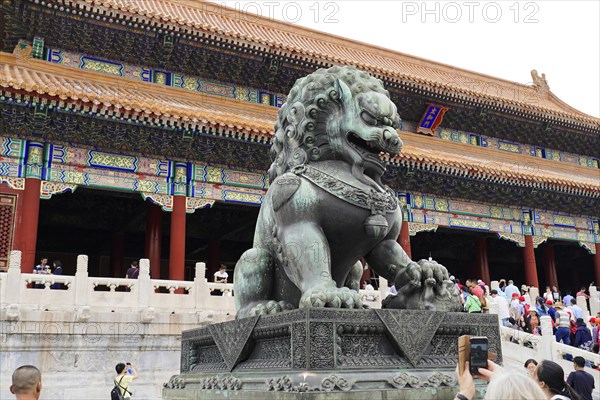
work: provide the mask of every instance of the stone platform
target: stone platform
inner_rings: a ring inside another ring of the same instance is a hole
[[[211,325],[207,327],[182,332],[181,373],[172,377],[163,390],[163,399],[365,399],[452,399],[457,390],[454,371],[457,361],[457,340],[460,335],[488,336],[489,350],[501,356],[501,347],[497,315],[436,312],[437,311],[373,309],[369,310],[299,309],[269,316],[255,317]]]

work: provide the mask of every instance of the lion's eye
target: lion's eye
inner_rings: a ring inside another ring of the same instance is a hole
[[[365,111],[364,110],[361,114],[361,118],[369,125],[375,126],[378,124],[378,120],[373,116],[367,112]]]

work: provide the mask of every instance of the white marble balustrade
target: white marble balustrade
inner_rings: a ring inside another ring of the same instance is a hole
[[[86,310],[117,312],[150,311],[149,316],[154,312],[178,313],[214,310],[234,314],[235,308],[233,297],[233,283],[210,283],[205,278],[205,263],[196,263],[196,275],[194,281],[182,281],[150,279],[149,272],[149,260],[145,259],[140,260],[140,271],[138,279],[99,277],[88,277],[88,257],[84,255],[78,256],[75,276],[21,273],[21,255],[19,251],[12,251],[8,272],[0,275],[0,305],[7,310],[6,319],[11,320],[18,320],[20,310],[81,310],[85,314]],[[210,293],[217,289],[224,292],[224,296],[214,296]],[[52,289],[51,285],[57,283],[63,284],[61,289]],[[43,288],[36,287],[42,284]]]

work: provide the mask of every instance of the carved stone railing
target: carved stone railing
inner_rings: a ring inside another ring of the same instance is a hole
[[[76,310],[80,316],[88,314],[91,308],[95,311],[130,312],[134,311],[143,312],[142,318],[149,318],[157,312],[179,313],[183,312],[192,313],[199,311],[213,311],[223,313],[236,314],[232,296],[211,296],[211,290],[218,289],[230,295],[233,291],[233,283],[208,283],[205,277],[205,263],[196,263],[196,275],[194,281],[182,281],[150,279],[149,272],[149,260],[145,259],[140,260],[140,272],[137,279],[94,277],[88,277],[88,257],[84,255],[77,256],[76,276],[21,273],[21,254],[17,251],[12,251],[8,272],[0,274],[0,303],[7,311],[7,320],[19,320],[19,310]],[[56,283],[61,284],[59,288],[51,288]]]
[[[21,273],[21,252],[12,251],[8,272],[0,274],[0,305],[7,310],[7,320],[19,320],[19,310],[74,310],[81,316],[89,315],[89,310],[115,312],[142,312],[142,319],[147,319],[158,313],[192,313],[200,311],[212,311],[231,315],[235,314],[233,283],[211,283],[205,277],[205,263],[196,263],[195,277],[194,281],[185,281],[150,279],[149,272],[149,260],[141,258],[139,277],[134,279],[88,276],[88,257],[80,254],[77,259],[77,267],[75,276]],[[361,295],[365,300],[372,297],[374,301],[364,301],[370,308],[381,308],[381,299],[386,295],[385,289],[371,291],[361,291]],[[387,281],[380,279],[381,288],[387,288]],[[63,287],[54,289],[50,286],[59,283]],[[221,291],[220,295],[213,295],[215,291]]]

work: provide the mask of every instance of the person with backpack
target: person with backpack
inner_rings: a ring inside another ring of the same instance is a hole
[[[590,330],[586,325],[583,318],[577,318],[576,323],[577,328],[576,329],[574,340],[572,345],[575,347],[580,348],[587,351],[591,351],[593,347],[592,336]]]
[[[111,392],[111,400],[118,400],[127,399],[131,398],[132,393],[129,389],[129,386],[132,381],[139,378],[139,377],[134,367],[129,363],[125,364],[123,363],[119,363],[114,367],[118,375],[114,379],[114,387]]]

